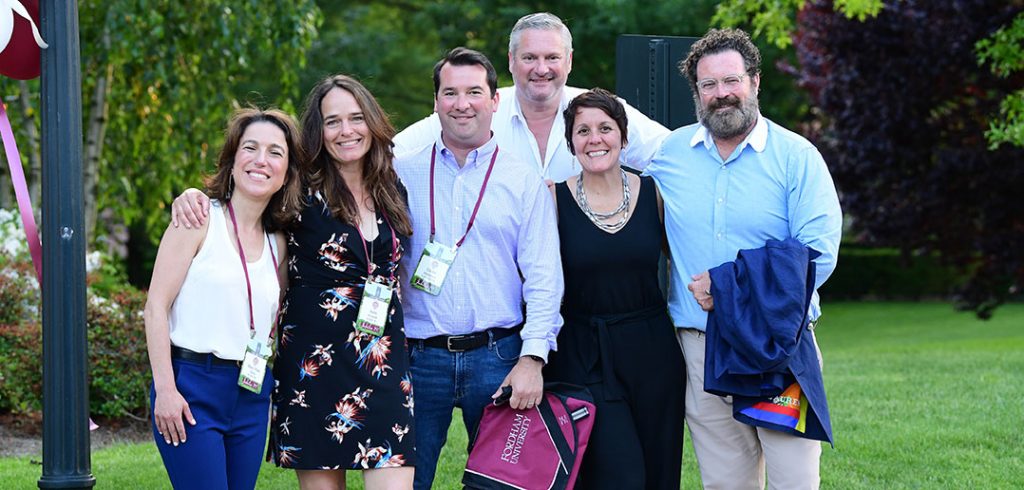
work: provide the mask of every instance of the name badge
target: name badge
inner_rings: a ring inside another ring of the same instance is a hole
[[[375,336],[383,335],[389,312],[389,306],[392,295],[392,288],[387,285],[368,279],[365,285],[355,324],[356,330]]]
[[[245,354],[242,363],[238,380],[238,385],[247,390],[257,394],[261,392],[268,361],[272,355],[272,347],[268,344],[252,338],[247,345]]]
[[[411,286],[433,295],[439,294],[448,272],[455,258],[456,249],[434,242],[428,242],[423,251],[411,280]]]

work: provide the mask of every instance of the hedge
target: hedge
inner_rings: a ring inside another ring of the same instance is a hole
[[[823,299],[832,300],[878,299],[889,300],[950,299],[956,287],[964,280],[952,268],[944,266],[933,255],[923,255],[904,257],[898,249],[868,247],[844,243],[840,248],[837,268],[819,292]]]
[[[146,298],[145,293],[130,286],[111,270],[100,268],[89,275],[89,290],[87,308],[90,412],[93,416],[122,417],[128,414],[146,417],[150,376],[142,313]],[[41,410],[41,338],[39,314],[39,290],[30,265],[23,261],[5,260],[0,252],[0,412],[29,413]],[[822,289],[821,294],[825,301],[843,299],[903,299],[948,298],[961,280],[954,272],[930,256],[904,257],[895,249],[878,249],[845,244],[841,247],[838,267]]]
[[[115,276],[100,277],[101,269],[88,275],[88,283],[86,321],[87,325],[90,415],[119,418],[127,415],[146,416],[150,375],[142,313],[147,296]],[[0,253],[0,412],[23,414],[41,411],[42,407],[42,340],[39,308],[40,291],[30,265],[26,261],[14,260]],[[116,288],[110,282],[120,282]]]

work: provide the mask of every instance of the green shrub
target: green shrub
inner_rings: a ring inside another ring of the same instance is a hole
[[[142,314],[146,299],[146,294],[130,286],[123,271],[117,267],[116,262],[98,251],[86,255],[86,322],[88,345],[89,392],[90,412],[92,416],[123,417],[128,414],[146,415],[150,375]],[[40,289],[27,249],[17,214],[0,208],[0,412],[23,414],[40,411],[42,407],[42,341],[40,314]]]
[[[904,257],[897,249],[868,247],[844,243],[840,248],[837,268],[822,288],[820,294],[829,300],[854,299],[914,300],[925,299],[950,299],[956,287],[964,280],[951,268],[942,265],[934,256],[928,255]]]
[[[89,295],[86,316],[88,341],[90,414],[94,416],[123,417],[127,414],[145,416],[148,404],[148,386],[150,377],[142,313],[146,298],[146,294],[125,285],[123,290],[109,298]],[[27,413],[42,409],[42,339],[40,323],[28,319],[15,323],[0,323],[0,412]],[[12,288],[4,288],[5,280],[0,276],[0,317],[10,317],[8,309],[17,297]]]
[[[42,388],[41,331],[39,323],[27,322],[13,325],[0,325],[0,411],[25,414],[42,410],[41,392]]]
[[[42,378],[41,334],[39,316],[40,291],[31,264],[23,260],[18,260],[0,249],[0,412],[8,411],[21,414],[41,410],[40,397]]]
[[[145,416],[148,404],[148,388],[151,377],[146,346],[143,313],[147,295],[125,284],[122,291],[104,299],[99,296],[92,296],[87,307],[87,316],[89,352],[90,408],[93,415],[121,417],[128,413]]]

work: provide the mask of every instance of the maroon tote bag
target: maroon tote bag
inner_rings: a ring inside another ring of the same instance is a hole
[[[571,490],[575,482],[579,466],[585,451],[596,413],[591,394],[583,387],[560,383],[547,383],[541,403],[532,409],[514,410],[507,403],[512,389],[507,386],[500,398],[485,408],[468,459],[462,482],[469,489],[562,489]]]

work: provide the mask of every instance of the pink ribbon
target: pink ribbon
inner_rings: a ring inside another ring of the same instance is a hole
[[[33,210],[23,170],[23,166],[6,109],[6,105],[0,102],[0,137],[2,137],[4,147],[25,234],[30,253],[40,287],[42,286],[42,248],[34,217]],[[98,425],[89,418],[89,431],[97,429]]]
[[[13,132],[6,110],[5,104],[0,103],[0,131],[5,149],[7,160],[26,237],[31,257],[37,274],[37,278],[41,287],[42,281],[41,269],[42,265],[42,250],[23,169],[22,163]]]

